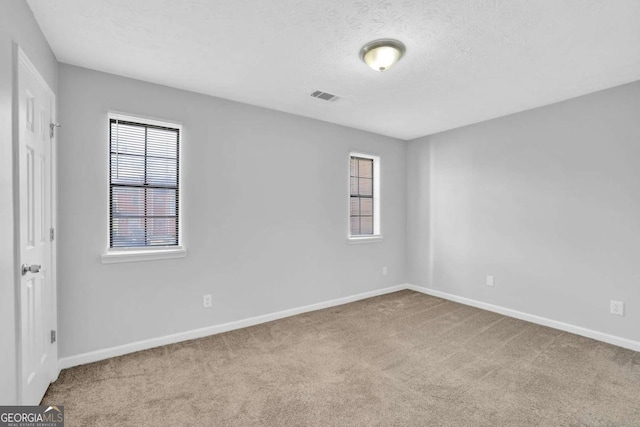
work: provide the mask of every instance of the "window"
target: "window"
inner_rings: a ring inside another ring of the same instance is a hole
[[[137,249],[144,250],[180,249],[180,196],[179,187],[180,165],[180,145],[181,129],[178,125],[110,114],[109,122],[109,250]]]
[[[369,155],[354,153],[350,153],[350,187],[349,216],[349,236],[350,240],[371,240],[375,239],[379,240],[381,236],[380,229],[380,197],[379,184],[380,176],[379,157]]]

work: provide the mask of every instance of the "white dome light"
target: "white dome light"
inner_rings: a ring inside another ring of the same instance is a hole
[[[367,44],[361,49],[360,56],[361,58],[371,69],[382,72],[386,71],[395,65],[402,57],[406,50],[405,46],[400,41],[389,39],[378,39]]]

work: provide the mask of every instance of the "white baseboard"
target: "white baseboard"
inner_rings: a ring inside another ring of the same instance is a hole
[[[60,358],[58,362],[58,370],[94,362],[138,351],[208,336],[272,321],[308,312],[341,305],[406,289],[407,285],[403,284],[323,302],[235,321],[163,336],[140,341],[72,356]]]
[[[282,311],[202,328],[154,338],[62,358],[58,362],[58,370],[94,362],[135,352],[161,346],[204,337],[272,321],[308,312],[341,305],[385,294],[407,289],[449,300],[549,327],[583,336],[636,351],[640,351],[640,342],[573,325],[531,314],[431,289],[410,284],[402,284],[394,286],[350,296]]]
[[[410,284],[406,284],[406,288],[411,290],[482,309],[545,326],[579,335],[625,348],[636,351],[640,351],[640,342],[617,336],[612,335],[539,316],[487,303],[480,301]]]

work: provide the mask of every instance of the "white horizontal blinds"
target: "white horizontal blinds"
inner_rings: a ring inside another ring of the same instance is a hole
[[[179,145],[180,135],[178,129],[151,125],[114,119],[110,119],[110,248],[117,248],[168,246],[177,246],[179,239],[178,231],[179,219]]]
[[[350,163],[350,234],[353,236],[374,234],[374,216],[373,167],[373,159],[351,156]]]

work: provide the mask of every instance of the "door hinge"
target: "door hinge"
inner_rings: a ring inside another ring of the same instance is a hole
[[[56,123],[50,123],[50,138],[54,138],[54,130],[56,127],[60,127],[63,125]]]
[[[55,330],[51,330],[51,343],[55,343],[56,341],[56,332]]]
[[[54,228],[50,228],[50,241],[54,241],[55,237],[55,232]]]

